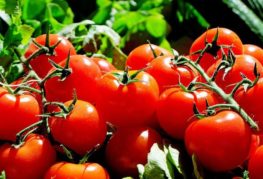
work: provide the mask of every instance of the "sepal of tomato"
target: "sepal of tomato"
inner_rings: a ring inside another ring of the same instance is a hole
[[[38,179],[43,178],[44,174],[48,169],[56,160],[56,153],[48,139],[41,135],[35,134],[30,134],[25,140],[23,144],[18,147],[14,147],[13,145],[6,143],[0,146],[0,171],[4,170],[8,179]]]

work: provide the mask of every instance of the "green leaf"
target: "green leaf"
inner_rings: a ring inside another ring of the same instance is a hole
[[[12,46],[16,46],[20,45],[23,38],[21,34],[18,30],[18,27],[16,25],[12,24],[8,29],[6,34],[5,35],[4,42],[3,44],[4,48],[8,48]]]
[[[24,45],[25,45],[29,42],[34,31],[34,28],[30,27],[32,26],[26,25],[22,25],[18,27],[18,30],[21,34],[23,38],[22,39],[21,43]]]
[[[5,171],[2,171],[0,177],[0,179],[6,179],[6,176]]]
[[[164,20],[162,16],[152,16],[148,18],[146,22],[146,28],[147,30],[153,37],[158,38],[162,37],[166,35],[166,32],[167,28],[166,30],[167,24],[165,20]]]
[[[97,6],[99,7],[103,7],[107,6],[113,2],[110,0],[96,0]]]
[[[11,18],[5,11],[1,10],[0,11],[0,18],[4,21],[6,22],[4,23],[8,23],[6,24],[11,25]]]
[[[10,15],[15,11],[18,1],[19,0],[0,0],[0,9],[5,11],[6,13]]]
[[[108,19],[109,21],[112,17],[111,13],[112,11],[112,6],[110,3],[108,6],[104,6],[98,9],[96,13],[93,17],[92,20],[97,24],[105,24]]]
[[[197,159],[195,155],[192,155],[192,161],[194,170],[194,174],[196,178],[197,179],[204,179],[204,176],[203,178],[201,168],[198,164],[198,163]]]
[[[177,150],[173,148],[169,145],[168,148],[168,153],[167,155],[169,160],[177,170],[180,174],[184,175],[183,171],[182,170],[180,165],[179,156],[180,152]]]
[[[23,19],[38,19],[38,16],[41,15],[43,16],[45,12],[47,3],[47,0],[24,0],[23,2],[23,6],[22,15]]]
[[[138,164],[137,167],[139,175],[139,178],[142,179],[143,179],[143,175],[145,171],[145,169],[143,165],[142,164]]]
[[[17,62],[19,63],[15,62],[10,65],[8,70],[5,76],[8,83],[10,83],[22,76],[23,72],[24,74],[24,69],[22,64],[19,62]]]

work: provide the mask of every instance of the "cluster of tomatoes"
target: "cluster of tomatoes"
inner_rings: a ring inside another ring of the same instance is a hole
[[[163,138],[167,137],[176,141],[184,141],[185,147],[189,155],[195,155],[200,164],[208,170],[215,172],[226,172],[241,166],[248,170],[252,179],[260,178],[263,174],[260,166],[263,162],[263,148],[260,144],[260,134],[263,127],[263,106],[260,102],[263,98],[263,81],[260,77],[263,72],[263,50],[259,47],[250,44],[244,45],[234,32],[225,28],[217,28],[208,30],[193,42],[188,56],[181,56],[153,44],[145,44],[137,47],[128,55],[125,69],[118,70],[106,60],[100,57],[89,57],[76,53],[73,45],[65,38],[55,34],[45,34],[35,38],[28,47],[22,60],[25,70],[25,75],[11,84],[1,83],[0,92],[0,163],[0,172],[3,171],[8,179],[94,178],[98,179],[117,178],[127,176],[138,177],[137,164],[146,164],[149,151],[154,143],[162,144]],[[95,162],[89,162],[88,157],[99,151],[102,159]],[[249,115],[254,121],[248,121],[244,115]],[[238,108],[247,111],[240,114]],[[188,63],[187,59],[194,63]]]

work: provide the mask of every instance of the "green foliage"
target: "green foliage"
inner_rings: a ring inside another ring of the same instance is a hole
[[[3,170],[0,174],[0,179],[6,179],[6,176],[4,171]]]

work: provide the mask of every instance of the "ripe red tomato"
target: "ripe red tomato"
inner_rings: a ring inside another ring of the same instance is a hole
[[[152,146],[155,143],[161,144],[162,140],[161,136],[153,129],[148,127],[128,127],[126,128],[121,128],[117,129],[117,131],[113,136],[108,143],[106,147],[106,161],[112,171],[117,175],[121,177],[127,176],[131,176],[135,177],[138,176],[137,164],[147,164],[147,154],[149,153]]]
[[[102,74],[104,74],[111,71],[116,70],[116,69],[113,64],[112,64],[108,61],[102,58],[96,57],[91,57],[90,59],[94,61],[98,66],[99,67]]]
[[[252,134],[251,145],[250,146],[250,150],[248,158],[250,158],[253,154],[254,156],[254,154],[256,150],[260,145],[260,136],[256,134]]]
[[[101,117],[105,120],[109,122],[118,127],[123,126],[127,126],[150,125],[154,123],[153,119],[156,108],[157,102],[159,97],[159,93],[158,84],[152,76],[145,72],[141,72],[135,77],[136,81],[127,84],[123,84],[119,78],[126,72],[122,71],[116,71],[113,73],[108,73],[102,76],[98,83],[98,92],[99,94],[96,106]],[[137,71],[129,71],[128,74],[130,76],[132,75]]]
[[[250,149],[251,139],[251,130],[247,124],[241,116],[235,112],[226,110],[225,111],[221,111],[215,115],[204,118],[200,120],[197,120],[191,123],[186,130],[185,135],[185,143],[187,151],[190,155],[194,154],[203,166],[212,171],[219,172],[227,171],[233,169],[242,164],[248,157]]]
[[[184,137],[185,131],[188,125],[193,121],[197,119],[195,116],[193,109],[195,103],[197,108],[200,112],[204,113],[207,108],[206,100],[210,106],[219,103],[214,93],[206,89],[198,89],[192,92],[188,92],[178,87],[171,88],[164,91],[160,96],[157,109],[157,115],[159,123],[162,129],[169,135],[174,138],[182,140]]]
[[[51,46],[55,45],[59,40],[60,42],[54,50],[54,54],[42,54],[35,58],[31,60],[30,64],[35,71],[41,78],[45,77],[48,72],[52,67],[48,60],[49,59],[50,59],[55,62],[58,63],[66,59],[70,51],[70,55],[75,55],[76,53],[74,46],[72,45],[70,41],[69,41],[63,37],[56,34],[49,34],[49,45]],[[33,42],[31,42],[25,53],[25,57],[28,58],[33,54],[39,49]],[[46,34],[42,34],[34,39],[37,43],[41,45],[45,45],[46,41]]]
[[[55,140],[63,144],[71,149],[77,153],[83,155],[87,152],[92,149],[98,144],[102,144],[106,137],[106,123],[103,119],[99,118],[99,116],[96,109],[93,105],[89,103],[84,101],[78,100],[75,105],[73,110],[71,112],[66,118],[60,117],[52,117],[50,120],[50,125],[51,133]],[[72,101],[69,101],[64,104],[69,107]]]
[[[255,152],[254,155],[252,155],[249,161],[248,166],[249,178],[252,179],[262,179],[263,173],[262,167],[263,159],[263,145],[262,145],[258,147]]]
[[[258,60],[251,56],[247,55],[236,55],[236,59],[234,64],[229,72],[224,77],[224,70],[220,70],[217,75],[215,79],[215,81],[219,87],[220,87],[227,93],[231,92],[234,87],[236,83],[240,82],[242,79],[241,73],[251,80],[255,80],[254,69],[255,63],[257,66],[257,70],[262,76],[263,72],[263,67]],[[220,63],[220,61],[216,61],[218,62],[214,64],[207,70],[207,75],[212,76],[214,72]]]
[[[50,167],[48,171],[46,173],[44,179],[74,179],[72,178],[81,179],[110,179],[107,170],[97,163],[89,163],[79,164],[64,162],[59,162]]]
[[[199,54],[193,54],[193,53],[203,49],[205,48],[205,41],[211,43],[218,30],[218,38],[216,42],[218,46],[224,45],[222,46],[232,46],[232,50],[235,55],[242,54],[243,54],[243,46],[242,42],[237,34],[229,29],[225,28],[211,28],[213,29],[209,29],[197,38],[192,44],[190,50],[190,57],[194,62],[199,56]],[[210,53],[206,52],[202,58],[200,62],[201,68],[202,66],[204,70],[206,70],[219,59],[222,58],[222,53],[220,49],[221,48],[215,48],[213,52],[211,52],[216,54],[213,54],[218,56],[216,58]],[[229,49],[225,48],[224,49],[225,54],[228,54]]]
[[[77,97],[82,100],[90,102],[94,104],[99,93],[97,91],[97,82],[101,76],[100,70],[96,63],[91,60],[87,57],[83,55],[74,55],[70,57],[69,67],[72,69],[71,75],[67,76],[65,80],[61,81],[59,77],[54,77],[48,80],[45,85],[46,91],[46,97],[48,101],[54,101],[65,102],[72,99],[74,90],[76,90]],[[64,60],[58,65],[64,66],[66,61]]]
[[[56,160],[56,153],[49,141],[44,137],[40,135],[30,134],[26,139],[22,145],[17,148],[7,143],[0,146],[0,171],[4,170],[8,179],[38,179],[43,178],[44,174],[48,169]]]
[[[165,55],[170,55],[172,56],[173,54],[167,50],[163,48],[153,44],[144,44],[142,45],[141,45],[132,50],[129,54],[126,61],[126,66],[127,66],[132,70],[137,70],[145,68],[149,62],[151,62],[155,57],[154,55],[155,52],[156,56]],[[152,48],[154,51],[154,52],[153,54]]]
[[[32,95],[28,94],[20,94],[14,95],[9,93],[5,88],[1,87],[0,88],[0,115],[1,113],[0,122],[0,140],[6,140],[15,141],[16,137],[16,133],[17,133],[26,127],[38,121],[39,121],[40,109],[39,105],[37,101]]]
[[[263,49],[258,46],[257,46],[253,44],[244,44],[243,46],[244,54],[250,55],[257,59],[262,65],[263,63]]]
[[[147,72],[155,78],[159,86],[160,92],[161,92],[168,88],[176,86],[180,83],[179,82],[186,86],[190,85],[189,84],[197,75],[193,69],[188,66],[185,65],[181,66],[177,66],[173,64],[172,63],[173,56],[160,56],[155,59],[151,61],[148,65],[149,68],[145,70]]]

